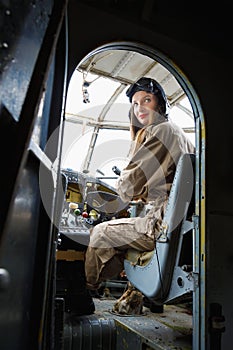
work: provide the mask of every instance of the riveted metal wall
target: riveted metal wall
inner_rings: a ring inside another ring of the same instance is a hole
[[[54,238],[57,232],[51,220],[55,206],[54,184],[57,180],[52,171],[52,162],[60,151],[58,137],[55,142],[54,149],[47,152],[51,158],[47,164],[44,160],[44,147],[49,136],[61,122],[62,97],[53,108],[51,101],[52,92],[56,82],[56,93],[63,95],[65,75],[65,32],[62,28],[66,5],[66,1],[59,1],[55,4],[51,1],[25,1],[21,2],[15,1],[1,1],[1,44],[0,49],[1,65],[0,77],[1,81],[0,100],[0,138],[1,160],[5,170],[1,172],[2,194],[0,200],[0,244],[0,308],[1,312],[0,323],[0,341],[2,349],[51,349],[53,345],[53,302],[54,276]],[[45,169],[44,174],[48,188],[47,197],[49,210],[46,212],[41,200],[40,192],[39,173],[40,166]],[[45,96],[45,104],[40,122],[38,123],[38,111],[43,96]],[[37,124],[38,137],[36,142],[32,137],[35,124]],[[63,73],[58,76],[55,71],[59,68]]]

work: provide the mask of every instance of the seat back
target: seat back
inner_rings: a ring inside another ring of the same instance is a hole
[[[193,283],[190,264],[192,266],[192,238],[193,224],[191,220],[194,209],[194,168],[195,154],[183,154],[178,163],[168,202],[161,227],[161,231],[156,243],[155,248],[148,263],[142,266],[133,264],[125,258],[124,265],[128,280],[147,297],[151,298],[159,304],[171,302],[191,293],[193,289]]]

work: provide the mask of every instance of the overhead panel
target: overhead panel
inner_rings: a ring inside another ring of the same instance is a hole
[[[149,57],[133,51],[117,50],[112,50],[99,53],[89,58],[77,68],[82,71],[91,73],[110,78],[121,83],[130,84],[138,80],[140,77],[145,76],[156,79],[164,89],[170,103],[172,104],[179,100],[184,94],[183,90],[174,77],[166,68],[156,61]]]

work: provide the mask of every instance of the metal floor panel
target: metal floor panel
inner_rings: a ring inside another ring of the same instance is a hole
[[[112,313],[111,312],[112,307],[116,300],[100,299],[94,298],[94,301],[96,309],[95,314],[107,318],[112,318],[116,321],[117,331],[117,346],[116,350],[142,350],[146,349],[173,350],[187,350],[192,349],[192,316],[190,307],[185,307],[185,305],[164,305],[164,313],[152,313],[149,308],[143,307],[143,315],[137,316],[119,316]]]

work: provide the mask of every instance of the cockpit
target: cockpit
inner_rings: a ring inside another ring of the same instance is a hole
[[[128,154],[131,146],[129,126],[129,110],[130,106],[126,93],[128,86],[142,76],[154,77],[165,90],[169,105],[169,119],[181,127],[195,147],[195,121],[189,101],[183,89],[172,74],[159,62],[139,53],[123,50],[110,50],[105,52],[96,53],[84,59],[77,67],[70,80],[66,103],[61,165],[62,191],[64,202],[59,223],[59,235],[57,253],[58,265],[64,265],[64,261],[83,261],[90,237],[90,232],[95,225],[113,219],[137,216],[144,210],[142,203],[131,202],[126,204],[120,200],[115,188],[115,182],[128,161]],[[190,270],[184,271],[184,265],[191,266],[190,257],[174,268],[180,270],[185,276],[176,275],[178,289],[184,288],[184,292],[177,289],[173,286],[170,296],[168,292],[162,297],[154,296],[159,306],[166,300],[185,294],[190,296],[193,281],[184,282],[190,274]],[[184,240],[185,247],[182,248],[182,243],[178,237],[175,246],[179,245],[179,253],[183,252],[186,247],[190,250],[192,243],[192,225],[187,224],[191,217],[183,223],[182,238],[185,230],[189,233],[189,238]],[[117,275],[116,279],[105,282],[104,286],[113,289],[118,295],[124,290],[127,279],[125,275],[123,279]],[[125,266],[128,274],[140,290],[140,282],[132,276],[139,276],[140,281],[142,274],[141,267],[132,272],[132,260],[128,263],[126,259]],[[61,295],[72,293],[68,287],[59,287]],[[156,283],[155,290],[161,286],[161,275]],[[165,257],[169,259],[169,249],[165,247],[166,251]],[[149,264],[153,264],[152,253],[149,257]],[[153,266],[149,278],[154,275]],[[171,289],[171,277],[167,289]],[[165,276],[167,272],[171,276],[172,272],[162,271]],[[179,186],[179,190],[175,189],[175,197],[180,190]],[[187,164],[191,165],[190,160],[185,160]],[[162,243],[162,251],[166,245]],[[64,269],[60,268],[61,276]],[[61,281],[66,277],[60,276]],[[192,196],[188,196],[191,203]],[[58,283],[58,287],[64,284]],[[67,302],[68,308],[71,302]],[[184,183],[188,181],[185,177]],[[142,290],[146,293],[143,286]]]

